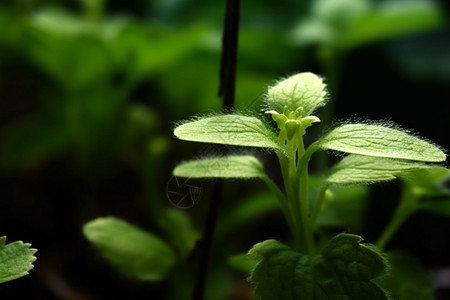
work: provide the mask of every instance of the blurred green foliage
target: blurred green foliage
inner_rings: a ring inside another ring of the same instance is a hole
[[[0,223],[0,229],[12,239],[25,239],[37,246],[41,255],[58,251],[61,262],[43,258],[36,268],[46,274],[52,272],[97,298],[122,296],[132,299],[149,293],[170,295],[178,299],[187,298],[192,278],[187,280],[198,236],[209,194],[207,187],[199,206],[189,211],[166,209],[165,188],[175,161],[187,158],[195,145],[175,143],[171,131],[174,121],[191,116],[220,111],[221,104],[217,96],[224,2],[192,0],[114,1],[90,0],[21,0],[0,2],[0,210],[8,214]],[[343,91],[332,95],[342,110],[350,109],[345,116],[332,109],[327,116],[349,117],[355,104],[378,106],[383,113],[387,109],[375,101],[362,102],[361,95],[372,97],[360,83],[361,77],[378,88],[379,71],[370,67],[378,64],[396,71],[396,78],[381,74],[401,87],[422,84],[423,92],[400,90],[407,100],[399,100],[395,92],[382,101],[396,104],[404,115],[406,102],[412,116],[405,116],[411,123],[395,120],[403,124],[413,124],[423,112],[419,103],[432,87],[434,92],[428,112],[438,114],[436,127],[430,126],[424,134],[445,147],[449,146],[444,133],[433,134],[447,121],[438,119],[446,110],[449,67],[444,13],[437,2],[425,0],[346,1],[339,0],[263,2],[254,0],[242,2],[236,99],[236,108],[243,110],[259,106],[261,93],[275,78],[299,71],[313,71],[326,76],[330,89]],[[167,284],[180,285],[179,289],[151,285],[150,290],[128,283],[118,284],[116,293],[112,294],[110,281],[123,283],[123,278],[109,277],[93,286],[91,282],[102,276],[112,276],[98,260],[85,261],[93,252],[80,235],[82,224],[102,215],[116,215],[153,232],[156,239],[163,238],[178,258]],[[247,182],[244,189],[227,188],[223,219],[218,225],[217,252],[207,294],[213,299],[248,299],[248,293],[238,289],[234,283],[242,279],[223,266],[229,255],[241,252],[273,231],[285,232],[274,200],[259,185]],[[319,222],[326,232],[331,225],[358,231],[365,231],[364,216],[370,207],[367,189],[350,189],[336,192]],[[44,288],[22,288],[30,282],[22,281],[8,286],[5,295],[38,295],[46,300],[56,296],[45,276],[36,276],[32,279]],[[360,55],[364,61],[363,67],[354,69]],[[84,257],[74,251],[82,245]],[[437,210],[438,206],[427,208],[424,201],[424,210]],[[354,219],[349,216],[350,211],[359,213]],[[267,232],[264,228],[268,222],[273,226]],[[51,268],[54,264],[62,266],[55,271]],[[439,104],[442,109],[433,112]]]

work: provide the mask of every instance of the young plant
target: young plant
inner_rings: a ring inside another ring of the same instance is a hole
[[[313,113],[320,107],[325,105],[327,96],[326,86],[321,78],[311,73],[300,73],[279,82],[268,90],[266,100],[267,110],[278,127],[276,134],[262,118],[235,114],[213,116],[186,122],[176,127],[173,134],[180,139],[188,141],[273,149],[279,159],[284,185],[284,192],[265,174],[263,164],[254,155],[230,155],[222,157],[209,157],[182,163],[173,170],[175,176],[191,178],[261,178],[277,197],[279,205],[292,233],[293,243],[291,247],[274,240],[267,240],[255,245],[248,254],[256,261],[251,274],[251,281],[256,284],[255,295],[267,299],[390,299],[389,294],[379,283],[382,276],[387,274],[387,259],[378,247],[361,244],[362,238],[356,235],[343,233],[336,235],[323,245],[318,246],[314,233],[318,216],[330,196],[329,185],[368,184],[416,174],[418,170],[428,170],[445,169],[427,163],[444,162],[447,156],[438,147],[391,125],[371,122],[338,125],[306,148],[303,138],[308,128],[321,120]],[[337,164],[326,178],[315,201],[308,201],[308,164],[312,155],[320,150],[331,150],[350,154]],[[383,246],[388,238],[383,238],[379,246]],[[405,214],[398,221],[404,221]],[[392,230],[399,228],[396,224]]]

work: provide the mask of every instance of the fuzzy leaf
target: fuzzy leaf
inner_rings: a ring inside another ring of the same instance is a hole
[[[389,299],[385,293],[373,280],[385,274],[386,267],[384,258],[377,252],[366,246],[360,244],[362,238],[356,235],[344,234],[339,234],[332,239],[319,255],[303,255],[274,240],[267,240],[254,246],[248,254],[257,257],[261,260],[251,274],[251,281],[256,284],[255,295],[260,296],[262,300],[282,299],[287,300],[313,300],[343,299],[356,300],[365,299],[369,300],[376,299]]]
[[[222,115],[220,116],[214,116],[183,124],[175,128],[174,133],[177,138],[184,140],[198,142],[221,144],[240,146],[280,149],[277,143],[277,139],[275,135],[262,121],[255,117],[236,115]]]
[[[212,158],[207,158],[186,162],[181,164],[174,169],[173,174],[178,177],[195,178],[260,178],[265,176],[262,164],[256,157],[249,155],[237,155],[235,156],[231,156]]]
[[[428,165],[420,163],[384,158],[356,155],[349,155],[341,160],[334,168],[331,175],[327,179],[328,182],[333,183],[339,183],[343,184],[350,183],[368,183],[393,180],[414,170],[431,168]]]
[[[299,73],[279,82],[268,91],[268,104],[275,110],[280,113],[283,113],[285,107],[287,107],[288,112],[295,112],[298,108],[303,107],[303,116],[307,116],[313,113],[314,110],[320,106],[324,105],[326,93],[326,86],[321,78],[312,73]]]
[[[342,125],[334,129],[324,136],[318,143],[321,148],[356,154],[371,156],[412,160],[431,162],[441,162],[446,160],[446,155],[436,146],[409,134],[403,131],[379,125],[365,124],[348,124]]]
[[[5,245],[6,241],[6,236],[2,236],[0,239],[0,283],[16,279],[29,274],[28,271],[33,268],[33,263],[37,258],[33,255],[38,250],[30,248],[31,244],[20,241],[16,241],[12,243]]]
[[[122,220],[110,216],[105,218],[98,218],[84,225],[83,231],[86,238],[99,250],[103,257],[113,264],[116,268],[128,275],[136,277],[145,280],[159,280],[164,279],[175,263],[175,255],[171,248],[163,241],[158,237],[150,233],[144,231]]]

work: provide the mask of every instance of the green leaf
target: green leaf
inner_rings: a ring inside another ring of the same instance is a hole
[[[2,236],[0,239],[0,283],[16,279],[29,274],[28,271],[33,268],[33,263],[37,258],[33,255],[38,250],[30,248],[31,244],[20,241],[16,241],[12,243],[5,245],[6,241],[6,236]]]
[[[254,257],[250,256],[246,253],[242,253],[235,255],[231,256],[228,260],[229,265],[235,269],[242,272],[249,273],[255,268],[258,262],[258,260]]]
[[[255,117],[236,115],[222,115],[220,116],[214,116],[183,124],[175,128],[174,133],[177,138],[184,140],[198,142],[222,144],[240,146],[280,149],[277,143],[277,139],[275,135],[262,121]]]
[[[261,178],[265,176],[262,164],[256,157],[249,155],[237,155],[235,156],[230,156],[214,158],[207,158],[186,162],[181,164],[174,169],[173,174],[178,177],[195,178]]]
[[[418,138],[403,131],[380,125],[366,124],[344,124],[334,129],[319,140],[319,146],[323,149],[327,149],[350,153],[370,156],[392,158],[432,162],[441,162],[446,160],[446,154],[434,145]]]
[[[422,1],[415,0],[411,1],[386,1],[381,3],[369,14],[366,17],[356,20],[345,34],[342,42],[347,48],[355,47],[362,44],[366,44],[390,38],[428,30],[438,28],[444,24],[444,19],[437,5],[432,1]]]
[[[111,41],[111,51],[116,61],[128,74],[132,74],[133,78],[139,80],[165,70],[176,65],[200,49],[205,41],[208,28],[203,26],[186,26],[177,30],[171,30],[163,26],[159,26],[148,22],[128,22],[118,33],[116,37]]]
[[[184,259],[191,253],[200,237],[199,232],[193,228],[191,221],[186,213],[177,209],[166,209],[160,216],[157,221],[159,228],[161,228],[167,236],[170,242],[178,252],[180,258]]]
[[[389,291],[393,299],[400,300],[430,300],[434,299],[433,292],[433,286],[428,273],[421,266],[418,260],[413,256],[407,253],[397,251],[388,253],[387,257],[389,265],[389,274],[376,280],[379,285]]]
[[[301,300],[343,299],[356,300],[365,299],[369,300],[376,299],[389,299],[386,293],[372,280],[386,273],[386,264],[382,255],[370,247],[360,244],[362,238],[356,235],[344,234],[338,234],[325,247],[319,255],[303,255],[274,240],[268,240],[256,245],[250,250],[249,255],[258,257],[260,261],[251,274],[251,281],[256,284],[255,295],[260,296],[262,300],[270,300],[275,299],[292,300],[303,299]]]
[[[312,73],[299,73],[281,81],[271,88],[269,89],[267,102],[274,110],[283,114],[285,106],[289,112],[295,112],[298,108],[303,107],[303,116],[307,116],[313,113],[314,110],[325,104],[326,86],[321,78]]]
[[[443,14],[434,1],[423,0],[383,1],[376,3],[369,0],[317,0],[312,3],[312,10],[311,17],[303,21],[293,30],[292,37],[294,42],[301,45],[314,43],[348,50],[363,45],[438,28],[442,26],[444,22]]]
[[[298,26],[294,30],[292,37],[296,43],[301,45],[313,43],[318,43],[324,45],[339,45],[342,41],[345,34],[357,20],[369,14],[372,9],[372,4],[370,0],[317,0],[312,2],[312,7],[311,17],[306,20],[302,19]]]
[[[98,218],[84,225],[83,231],[86,238],[99,250],[103,257],[113,264],[116,268],[128,275],[136,277],[145,280],[161,280],[165,278],[175,263],[175,255],[171,248],[163,241],[158,237],[142,230],[122,220],[112,217]]]
[[[407,174],[414,170],[430,168],[428,165],[421,163],[385,158],[367,156],[357,155],[349,155],[342,159],[334,168],[331,175],[327,179],[328,182],[333,183],[347,184],[348,183],[369,183],[393,180],[402,175],[407,176]]]

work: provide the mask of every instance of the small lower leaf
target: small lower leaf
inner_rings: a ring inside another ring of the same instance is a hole
[[[144,231],[124,221],[113,217],[105,217],[96,219],[84,225],[83,231],[87,239],[99,250],[103,257],[113,264],[116,268],[128,275],[136,277],[145,280],[160,280],[164,279],[175,263],[175,255],[172,249],[162,240],[158,237],[150,233]]]
[[[6,240],[6,236],[2,236],[0,239],[0,283],[16,279],[29,274],[28,271],[33,268],[33,263],[37,258],[33,255],[38,250],[30,248],[31,244],[20,241],[16,241],[12,243],[5,245]]]
[[[339,234],[333,238],[320,254],[314,255],[305,255],[295,251],[275,240],[267,240],[254,246],[250,251],[249,255],[259,258],[259,262],[251,274],[251,281],[256,284],[255,295],[261,297],[261,300],[274,300],[278,299],[289,300],[326,300],[330,299],[367,300],[390,299],[383,290],[373,280],[386,273],[386,263],[381,254],[369,247],[360,244],[361,237],[348,234]]]
[[[422,169],[427,169],[431,166],[421,163],[400,160],[358,155],[349,155],[344,158],[336,165],[331,174],[327,179],[328,182],[333,183],[347,184],[348,183],[369,183],[392,180],[402,175],[406,176],[410,172]]]
[[[207,158],[186,162],[181,164],[174,169],[173,174],[178,177],[195,178],[261,178],[265,176],[262,164],[256,157],[249,155],[234,155],[236,156],[231,156],[212,158]]]

